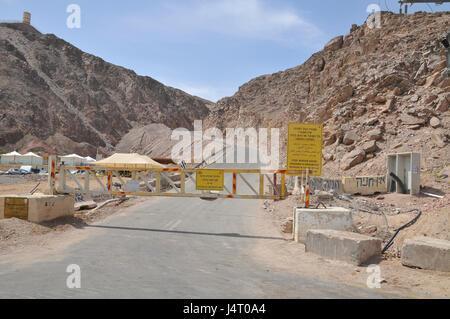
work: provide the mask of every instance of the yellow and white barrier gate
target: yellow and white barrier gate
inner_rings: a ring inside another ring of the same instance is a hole
[[[56,164],[52,158],[49,162],[49,186],[52,193],[70,194],[90,197],[101,196],[122,196],[129,195],[136,196],[195,197],[205,199],[217,199],[221,198],[236,199],[269,199],[278,200],[286,198],[286,170],[267,171],[255,169],[192,169],[170,168],[153,168],[142,165],[127,165],[123,167],[106,167],[94,166],[72,167]]]

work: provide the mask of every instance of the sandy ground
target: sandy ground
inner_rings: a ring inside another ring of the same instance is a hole
[[[13,252],[16,252],[23,249],[44,248],[52,244],[61,240],[67,241],[68,236],[61,236],[70,232],[76,237],[77,232],[74,230],[82,229],[89,224],[102,220],[112,215],[119,213],[120,210],[152,199],[145,198],[130,198],[129,200],[119,205],[112,203],[98,210],[94,214],[90,211],[78,211],[74,216],[61,218],[51,221],[37,224],[21,220],[14,218],[10,219],[0,220],[0,259]]]
[[[340,200],[325,201],[325,205],[343,207],[359,207],[373,211],[382,211],[388,214],[393,214],[419,207],[422,211],[422,215],[414,225],[400,232],[393,245],[381,259],[375,262],[381,267],[382,277],[387,281],[382,285],[383,289],[400,290],[405,296],[436,297],[450,298],[450,273],[445,273],[408,268],[401,265],[401,248],[405,239],[420,236],[427,236],[446,240],[450,240],[450,195],[447,193],[444,199],[437,199],[424,196],[413,196],[397,194],[386,194],[375,196],[354,196],[351,203]],[[270,243],[270,245],[280,247],[258,247],[255,255],[260,260],[283,270],[307,274],[321,278],[341,281],[347,284],[365,287],[368,275],[365,267],[356,267],[343,262],[328,260],[315,255],[306,253],[304,244],[290,243]],[[417,213],[413,212],[396,216],[387,216],[389,229],[386,234],[386,223],[383,217],[362,213],[354,212],[354,220],[359,232],[375,237],[382,238],[385,244],[394,233],[394,230],[414,218]],[[283,201],[265,201],[261,208],[262,213],[272,219],[275,228],[282,234],[286,221],[292,220],[293,208],[301,205],[300,199],[294,195]],[[275,258],[269,258],[268,252],[275,249],[281,253]],[[283,233],[286,239],[292,238],[292,234]],[[312,202],[316,206],[317,202],[313,197]]]
[[[305,252],[305,246],[291,241],[282,242],[280,241],[271,241],[266,243],[257,245],[254,249],[254,257],[257,262],[263,265],[284,271],[304,276],[308,276],[323,280],[327,280],[341,282],[347,285],[368,289],[367,282],[369,274],[366,267],[359,267],[344,262],[325,259],[317,255]],[[387,259],[378,263],[381,270],[381,276],[384,280],[381,286],[382,291],[386,293],[391,293],[393,298],[450,298],[450,274],[446,273],[413,269],[402,266],[399,260]],[[267,224],[260,223],[259,225],[255,225],[256,229],[268,228]],[[262,208],[261,213],[271,218],[266,210]],[[274,220],[274,229],[280,225]],[[284,234],[284,237],[289,240],[292,236]],[[272,252],[278,252],[276,256]]]

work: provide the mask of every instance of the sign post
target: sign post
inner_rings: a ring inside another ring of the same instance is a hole
[[[302,171],[302,190],[303,188],[302,200],[307,208],[309,207],[310,192],[309,187],[309,178],[312,176],[322,176],[322,164],[323,132],[323,124],[308,124],[290,123],[288,129],[287,167],[288,171]]]

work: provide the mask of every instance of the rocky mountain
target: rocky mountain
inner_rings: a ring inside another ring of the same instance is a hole
[[[349,33],[331,40],[323,49],[301,65],[285,71],[259,77],[243,85],[234,96],[220,100],[205,121],[208,127],[276,127],[281,128],[281,136],[285,136],[288,122],[324,123],[325,145],[324,154],[326,174],[339,176],[345,170],[356,174],[385,173],[385,154],[391,152],[422,152],[425,166],[441,165],[450,158],[450,114],[449,110],[450,92],[450,78],[446,78],[446,51],[440,42],[450,29],[450,12],[430,13],[421,12],[410,15],[400,15],[382,11],[382,28],[369,28],[367,22],[361,26],[353,25]],[[286,145],[281,143],[283,157],[286,152]]]
[[[154,123],[161,123],[172,129],[180,127],[192,128],[194,120],[204,118],[208,113],[211,102],[187,94],[177,89],[168,87],[149,77],[139,76],[133,71],[108,63],[97,57],[83,52],[70,44],[52,34],[42,34],[31,26],[19,23],[0,23],[0,151],[10,151],[15,149],[23,151],[41,151],[58,154],[75,152],[81,155],[95,156],[97,148],[106,153],[112,151],[121,138],[134,128]]]

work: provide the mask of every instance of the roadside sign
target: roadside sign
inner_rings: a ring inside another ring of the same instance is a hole
[[[5,198],[5,210],[4,217],[7,218],[16,218],[26,220],[28,219],[28,199],[24,198]]]
[[[323,136],[323,124],[306,124],[290,123],[288,130],[287,170],[302,171],[306,172],[309,168],[309,176],[322,176],[322,158]]]
[[[224,170],[198,170],[196,174],[196,189],[200,191],[224,191]]]

